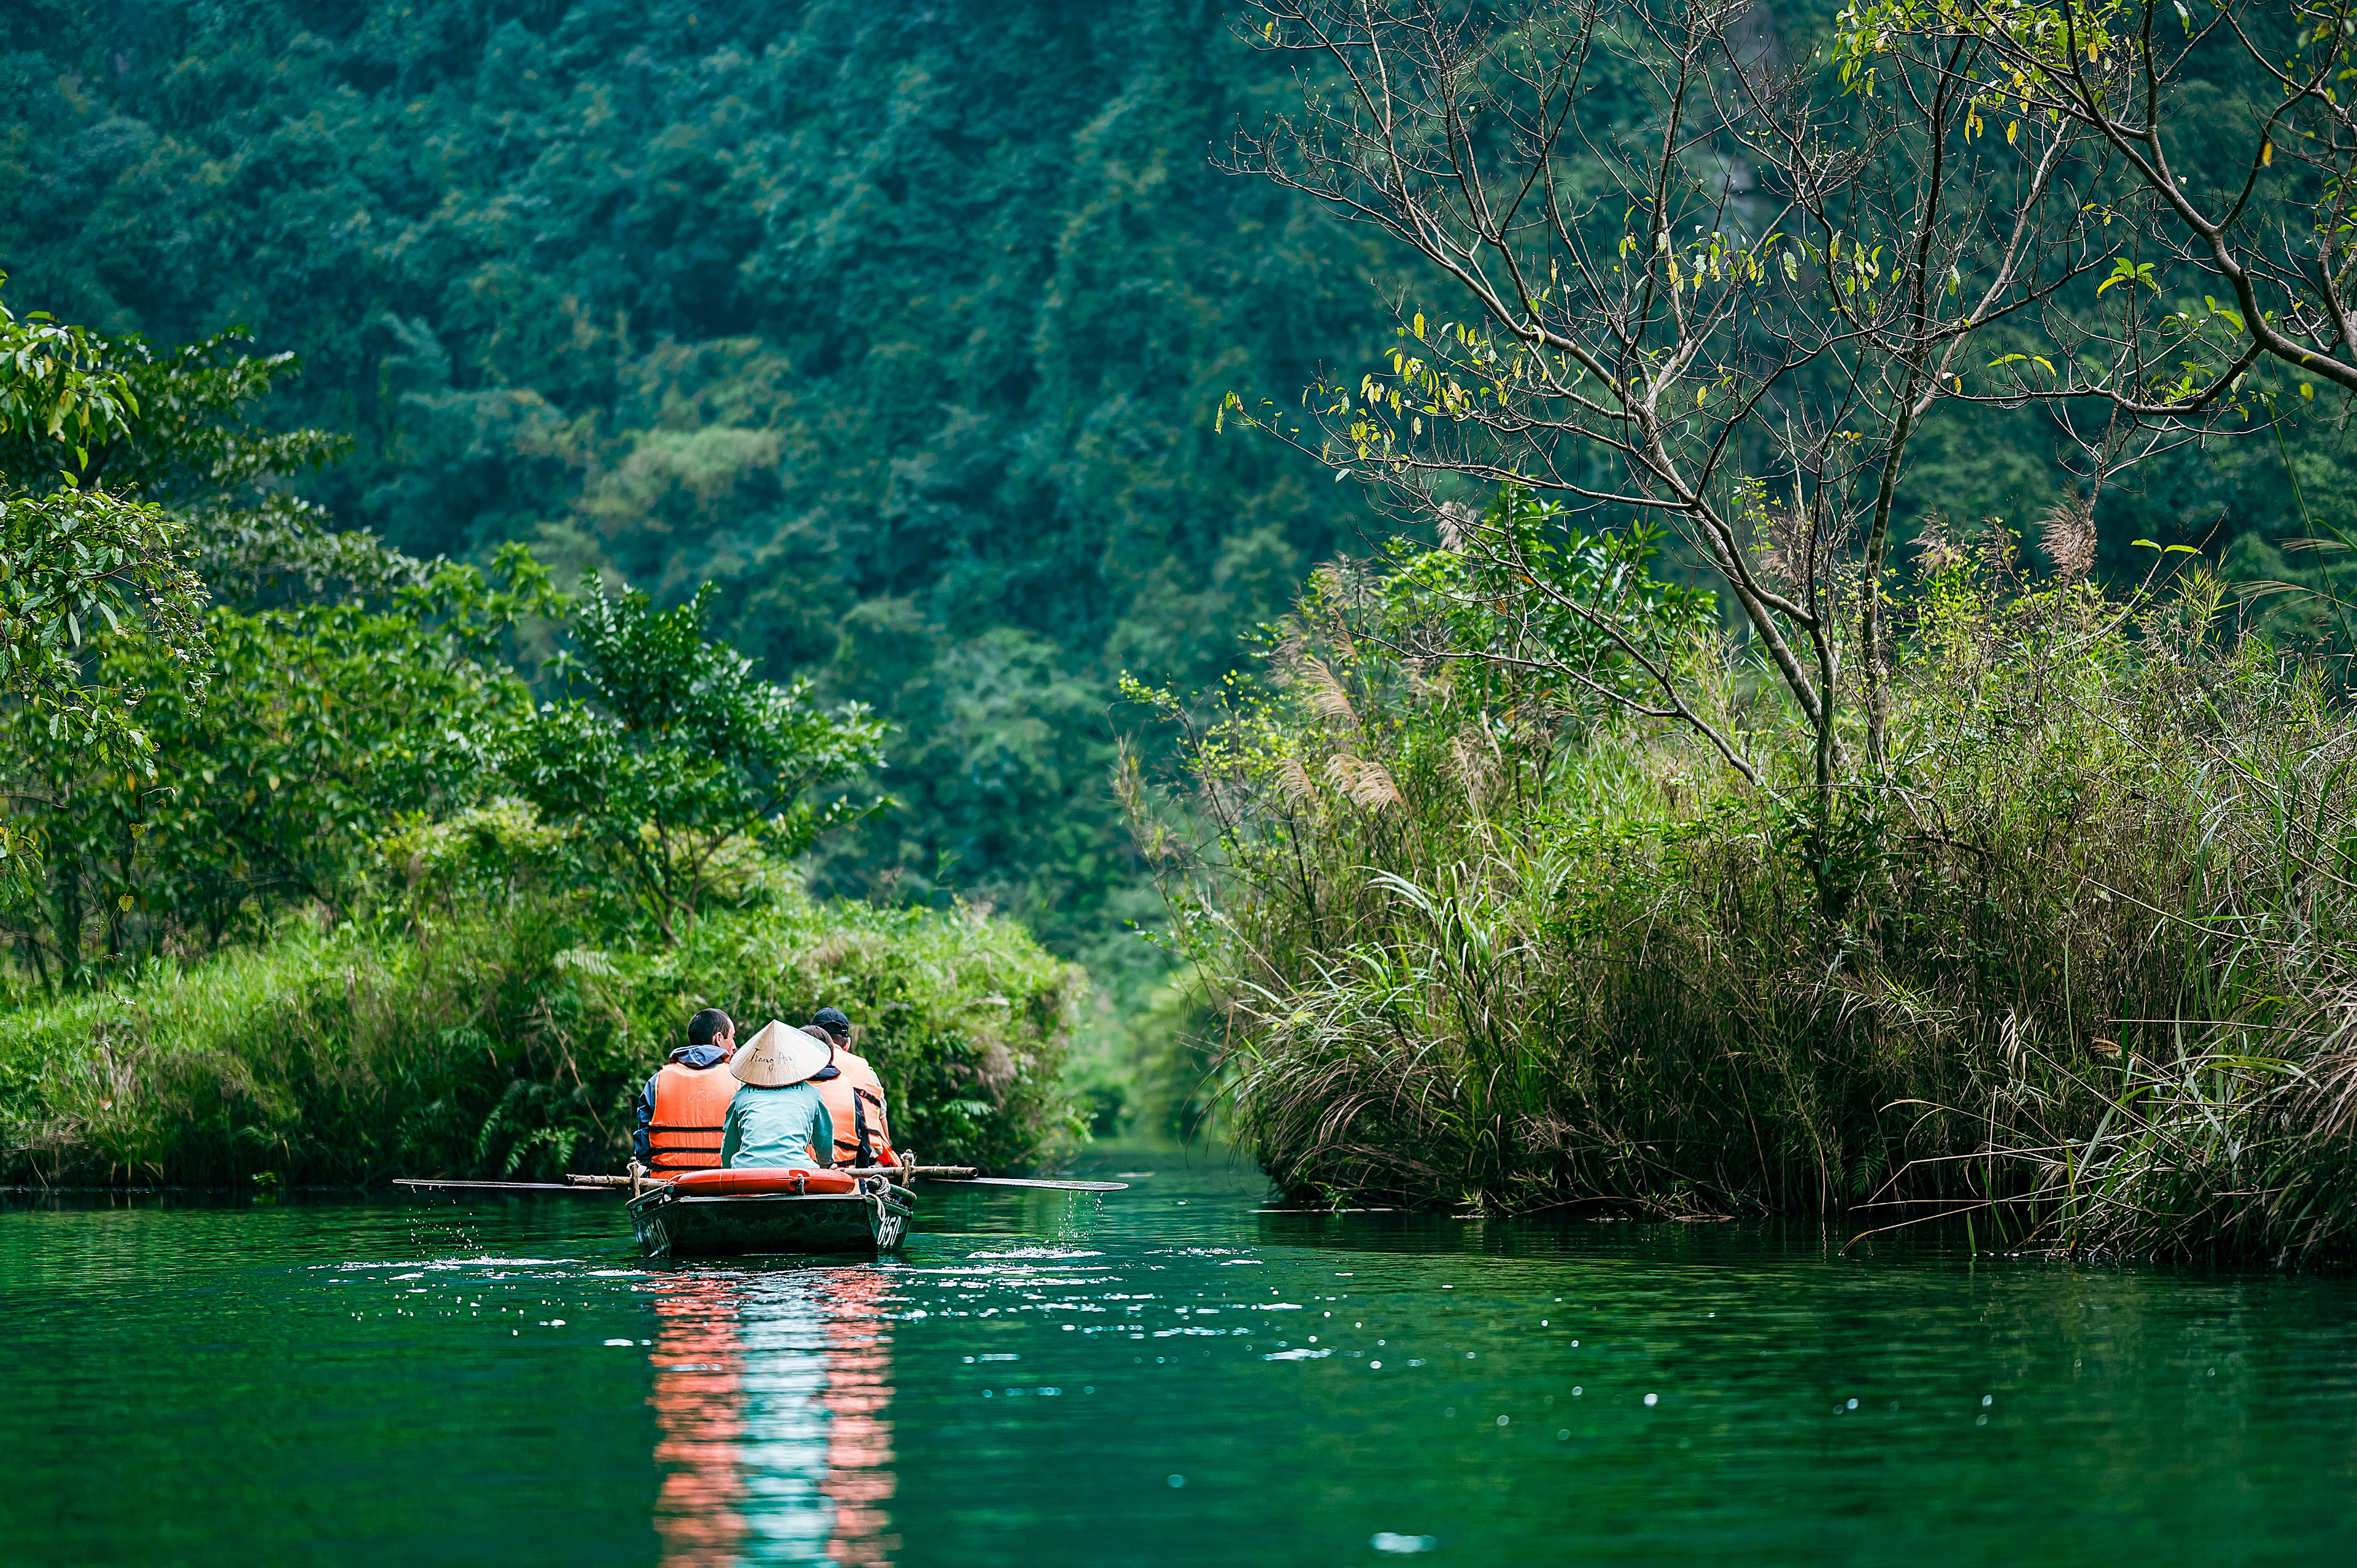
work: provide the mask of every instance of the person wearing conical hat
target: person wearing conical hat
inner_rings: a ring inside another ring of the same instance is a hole
[[[828,1166],[834,1136],[832,1120],[821,1094],[810,1079],[828,1065],[828,1047],[804,1032],[774,1020],[735,1051],[728,1069],[742,1084],[729,1101],[724,1123],[721,1158],[724,1166],[815,1170]]]

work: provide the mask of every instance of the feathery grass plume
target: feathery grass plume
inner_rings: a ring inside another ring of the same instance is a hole
[[[1461,549],[1465,537],[1479,519],[1472,509],[1458,502],[1447,502],[1438,510],[1437,532],[1442,547],[1452,552]]]
[[[1297,630],[1287,630],[1276,639],[1265,657],[1268,683],[1279,690],[1288,690],[1297,682],[1298,661],[1304,656],[1307,645]]]
[[[1935,510],[1926,515],[1920,525],[1914,542],[1917,573],[1927,577],[1934,576],[1964,564],[1966,558],[1964,550],[1951,537],[1945,514]]]
[[[2092,508],[2085,499],[2072,492],[2056,502],[2040,519],[2040,542],[2052,564],[2055,576],[2064,584],[2074,582],[2089,574],[2094,559],[2098,535]]]
[[[1491,786],[1500,757],[1497,742],[1486,729],[1470,724],[1460,726],[1448,741],[1448,753],[1455,779],[1470,804],[1479,807]]]
[[[1984,519],[1977,545],[1974,553],[1976,567],[1999,592],[2009,588],[2017,577],[2019,559],[2018,534],[2007,527],[2001,517],[1992,515]]]
[[[1294,678],[1304,701],[1319,716],[1347,726],[1356,727],[1358,715],[1341,682],[1324,661],[1304,652],[1294,664]]]
[[[1780,498],[1769,494],[1763,481],[1749,476],[1739,483],[1738,513],[1749,530],[1752,553],[1760,571],[1787,587],[1797,586],[1808,576],[1807,564],[1813,551],[1820,558],[1837,542],[1812,539],[1810,517],[1786,509]]]
[[[1347,753],[1339,753],[1329,759],[1327,770],[1329,780],[1349,800],[1366,810],[1378,811],[1402,809],[1405,804],[1392,776],[1379,762],[1367,761]]]
[[[1298,755],[1287,755],[1278,763],[1275,772],[1279,790],[1286,798],[1305,808],[1314,807],[1318,795],[1316,785]]]

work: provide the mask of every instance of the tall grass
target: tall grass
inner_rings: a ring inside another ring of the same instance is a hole
[[[1364,572],[1325,574],[1271,652],[1268,679],[1190,737],[1193,818],[1216,832],[1189,851],[1140,803],[1145,841],[1166,866],[1180,929],[1223,1008],[1224,1083],[1238,1126],[1288,1189],[1515,1210],[1580,1202],[1667,1214],[1846,1211],[1862,1230],[1941,1213],[1975,1213],[1979,1231],[2093,1251],[2309,1255],[2347,1250],[2357,1214],[2350,1143],[2357,1123],[2354,730],[2319,671],[2218,630],[2220,589],[2200,571],[2169,596],[2112,598],[2085,582],[2020,583],[2001,535],[1977,552],[1950,551],[1917,587],[1896,685],[1891,771],[1852,780],[1829,820],[1806,804],[1807,741],[1733,656],[1695,649],[1696,673],[1726,724],[1771,759],[1767,789],[1750,790],[1681,732],[1627,723],[1478,662],[1387,653],[1434,643],[1393,622],[1402,602]]]
[[[361,1183],[404,1174],[524,1176],[617,1169],[628,1156],[632,1099],[699,1005],[717,1004],[756,1026],[774,1015],[800,1022],[823,1004],[844,1006],[893,1098],[896,1133],[923,1157],[1006,1169],[1051,1156],[1078,1135],[1081,1123],[1060,1080],[1084,977],[1039,949],[1019,927],[972,914],[816,903],[794,894],[759,908],[708,916],[673,950],[609,946],[568,907],[541,900],[420,923],[395,917],[325,932],[303,920],[284,925],[266,945],[187,964],[158,962],[111,989],[27,1002],[0,1015],[0,1168],[16,1180],[233,1184],[266,1172],[285,1182]]]

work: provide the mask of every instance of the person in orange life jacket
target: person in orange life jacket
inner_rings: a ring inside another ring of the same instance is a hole
[[[846,1014],[832,1006],[820,1009],[805,1031],[833,1046],[830,1072],[822,1072],[813,1080],[824,1099],[832,1117],[834,1133],[834,1165],[866,1167],[899,1163],[892,1144],[883,1088],[870,1063],[850,1050],[851,1025]]]
[[[673,1049],[665,1064],[647,1081],[638,1104],[633,1140],[634,1155],[639,1165],[657,1174],[719,1166],[725,1111],[739,1084],[724,1068],[730,1060],[736,1046],[734,1022],[721,1009],[705,1008],[694,1015],[688,1024],[688,1044]]]

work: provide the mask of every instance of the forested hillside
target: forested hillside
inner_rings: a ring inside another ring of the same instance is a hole
[[[895,726],[886,782],[906,803],[827,849],[822,886],[914,897],[952,888],[1002,902],[1065,952],[1116,963],[1122,918],[1151,908],[1105,785],[1120,671],[1200,689],[1237,656],[1239,634],[1284,610],[1308,565],[1355,541],[1361,497],[1265,444],[1212,431],[1215,403],[1231,387],[1289,401],[1320,364],[1362,365],[1390,336],[1381,292],[1404,262],[1281,192],[1211,166],[1230,131],[1290,96],[1279,65],[1240,46],[1217,4],[802,5],[439,0],[376,5],[19,3],[0,15],[0,254],[12,306],[171,344],[243,322],[264,349],[303,356],[269,417],[354,435],[349,460],[302,481],[307,495],[408,552],[486,560],[500,542],[526,541],[560,573],[595,564],[674,603],[709,576],[724,587],[716,628],[777,677],[808,671],[824,694],[872,702]],[[2303,533],[2284,464],[2298,461],[2307,505],[2338,514],[2348,490],[2330,430],[2169,456],[2116,495],[2101,522],[2106,562],[2136,537],[2197,542],[2219,556],[2236,534]],[[1901,511],[2030,517],[2050,499],[2050,441],[2030,414],[1934,431]],[[2236,548],[2248,571],[2281,569],[2255,539]]]

